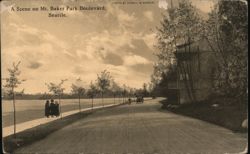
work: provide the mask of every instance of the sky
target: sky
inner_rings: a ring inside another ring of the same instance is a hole
[[[170,0],[144,0],[144,1],[153,3],[141,5],[135,4],[129,4],[123,5],[119,4],[115,4],[111,1],[99,0],[99,3],[87,2],[89,0],[49,0],[45,1],[37,0],[25,0],[21,1],[7,1],[1,4],[1,39],[2,43],[1,50],[2,78],[8,76],[7,68],[11,67],[11,63],[21,61],[20,69],[21,73],[20,78],[27,80],[20,85],[19,89],[25,89],[25,93],[42,93],[48,91],[45,83],[52,82],[59,83],[61,79],[68,79],[65,83],[66,92],[70,92],[70,87],[79,77],[83,80],[83,85],[87,88],[90,82],[96,80],[97,74],[106,69],[110,72],[116,82],[121,85],[125,84],[131,87],[140,88],[145,83],[150,82],[150,76],[153,71],[153,65],[158,59],[153,55],[158,51],[153,47],[156,43],[155,34],[156,28],[160,23],[163,14],[170,5]],[[48,17],[48,12],[35,11],[11,11],[11,6],[15,7],[42,7],[59,6],[63,7],[70,6],[78,6],[105,6],[105,11],[63,11],[67,17],[57,18]],[[193,0],[193,4],[203,12],[208,13],[211,9],[213,2],[206,0]],[[178,1],[174,1],[173,5],[177,5]],[[120,0],[112,1],[118,3]],[[131,0],[134,1],[142,1],[140,0]]]

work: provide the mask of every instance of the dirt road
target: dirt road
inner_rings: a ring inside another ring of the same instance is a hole
[[[147,154],[156,153],[217,153],[238,153],[244,150],[247,142],[247,139],[226,129],[198,120],[174,114],[160,109],[159,99],[144,102],[144,104],[139,104],[125,105],[110,109],[97,111],[97,112],[66,127],[50,135],[44,139],[36,142],[28,146],[18,149],[15,153],[98,153],[149,153]]]

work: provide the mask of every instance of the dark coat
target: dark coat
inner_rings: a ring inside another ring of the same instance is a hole
[[[59,104],[57,102],[55,105],[55,115],[58,116],[60,115],[59,108]]]
[[[56,107],[55,103],[52,102],[50,105],[50,115],[54,116],[56,111]]]
[[[50,114],[50,106],[49,102],[46,102],[45,105],[45,116],[47,116],[47,118]]]

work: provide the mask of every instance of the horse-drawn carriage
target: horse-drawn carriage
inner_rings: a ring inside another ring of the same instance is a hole
[[[136,99],[136,103],[143,103],[144,101],[144,100],[143,96],[137,96]]]

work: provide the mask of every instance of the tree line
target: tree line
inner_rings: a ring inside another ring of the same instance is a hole
[[[169,79],[170,78],[176,76],[175,72],[176,68],[176,62],[177,60],[175,54],[178,45],[182,44],[186,44],[185,51],[189,51],[192,43],[199,40],[204,39],[207,43],[214,56],[214,60],[216,66],[211,73],[213,92],[214,95],[220,96],[231,97],[239,99],[246,98],[247,94],[247,65],[248,43],[248,31],[247,4],[243,1],[229,1],[225,0],[219,1],[215,4],[212,10],[208,15],[208,19],[202,17],[200,12],[196,7],[195,8],[189,0],[183,0],[185,1],[180,1],[178,7],[170,7],[164,15],[160,25],[157,29],[156,36],[157,42],[156,47],[158,51],[157,56],[158,60],[154,67],[153,73],[151,76],[151,84],[153,88],[153,92],[159,95],[164,95],[167,88],[166,85]],[[194,93],[194,83],[193,83],[190,63],[182,62],[178,64],[180,70],[186,74],[188,74],[189,79],[184,75],[184,82],[190,99],[194,102],[196,101]]]
[[[143,95],[144,97],[149,96],[149,92],[145,83],[143,84],[143,88],[138,89],[129,87],[124,84],[121,86],[118,84],[107,70],[105,70],[98,74],[97,73],[97,78],[94,82],[91,81],[88,89],[85,88],[85,86],[80,78],[76,79],[75,83],[71,83],[71,93],[65,94],[65,88],[63,87],[64,83],[68,81],[68,79],[63,79],[58,83],[51,82],[45,83],[48,89],[48,93],[37,95],[42,99],[58,99],[59,105],[59,111],[61,114],[61,99],[65,98],[78,98],[79,112],[81,112],[81,98],[91,98],[92,102],[92,110],[93,106],[94,98],[98,97],[102,99],[102,106],[104,106],[104,97],[114,97],[114,103],[116,103],[116,98],[119,98],[124,104],[128,98],[135,97],[138,95]],[[2,98],[6,97],[12,100],[13,104],[14,122],[14,136],[16,139],[16,99],[17,95],[20,99],[24,94],[25,96],[24,90],[16,91],[19,85],[27,80],[20,79],[21,72],[19,67],[21,62],[16,63],[14,62],[11,68],[8,68],[9,77],[3,79],[5,82],[2,88]],[[27,95],[30,96],[32,99],[32,95]],[[62,113],[61,116],[62,118]]]
[[[41,93],[43,92],[33,94],[25,93],[25,90],[15,91],[15,98],[20,100],[25,99],[25,100],[34,99],[39,99],[58,98],[60,93],[60,98],[65,99],[74,99],[79,97],[79,94],[83,98],[91,98],[93,97],[98,98],[102,98],[102,96],[109,98],[112,97],[120,97],[123,95],[129,96],[133,96],[136,94],[147,96],[151,95],[149,92],[150,90],[148,84],[144,83],[141,88],[133,88],[126,85],[125,84],[121,85],[118,84],[107,70],[103,70],[100,74],[97,74],[97,79],[90,82],[88,86],[80,77],[75,79],[71,85],[70,92],[65,92],[65,88],[63,88],[64,83],[69,81],[66,78],[58,82],[59,83],[53,82],[44,83],[49,91]],[[19,76],[21,73],[20,69],[18,68],[20,63],[19,61],[17,66],[14,62],[12,68],[8,69],[9,74],[9,78],[4,78],[5,83],[2,88],[2,99],[12,99],[11,92],[12,94],[12,86],[14,86],[12,82],[15,80],[18,80],[18,84],[14,88],[13,90],[19,86],[22,82],[27,81],[19,79]],[[16,69],[16,72],[13,72],[14,69]],[[12,72],[12,75],[10,73]]]

